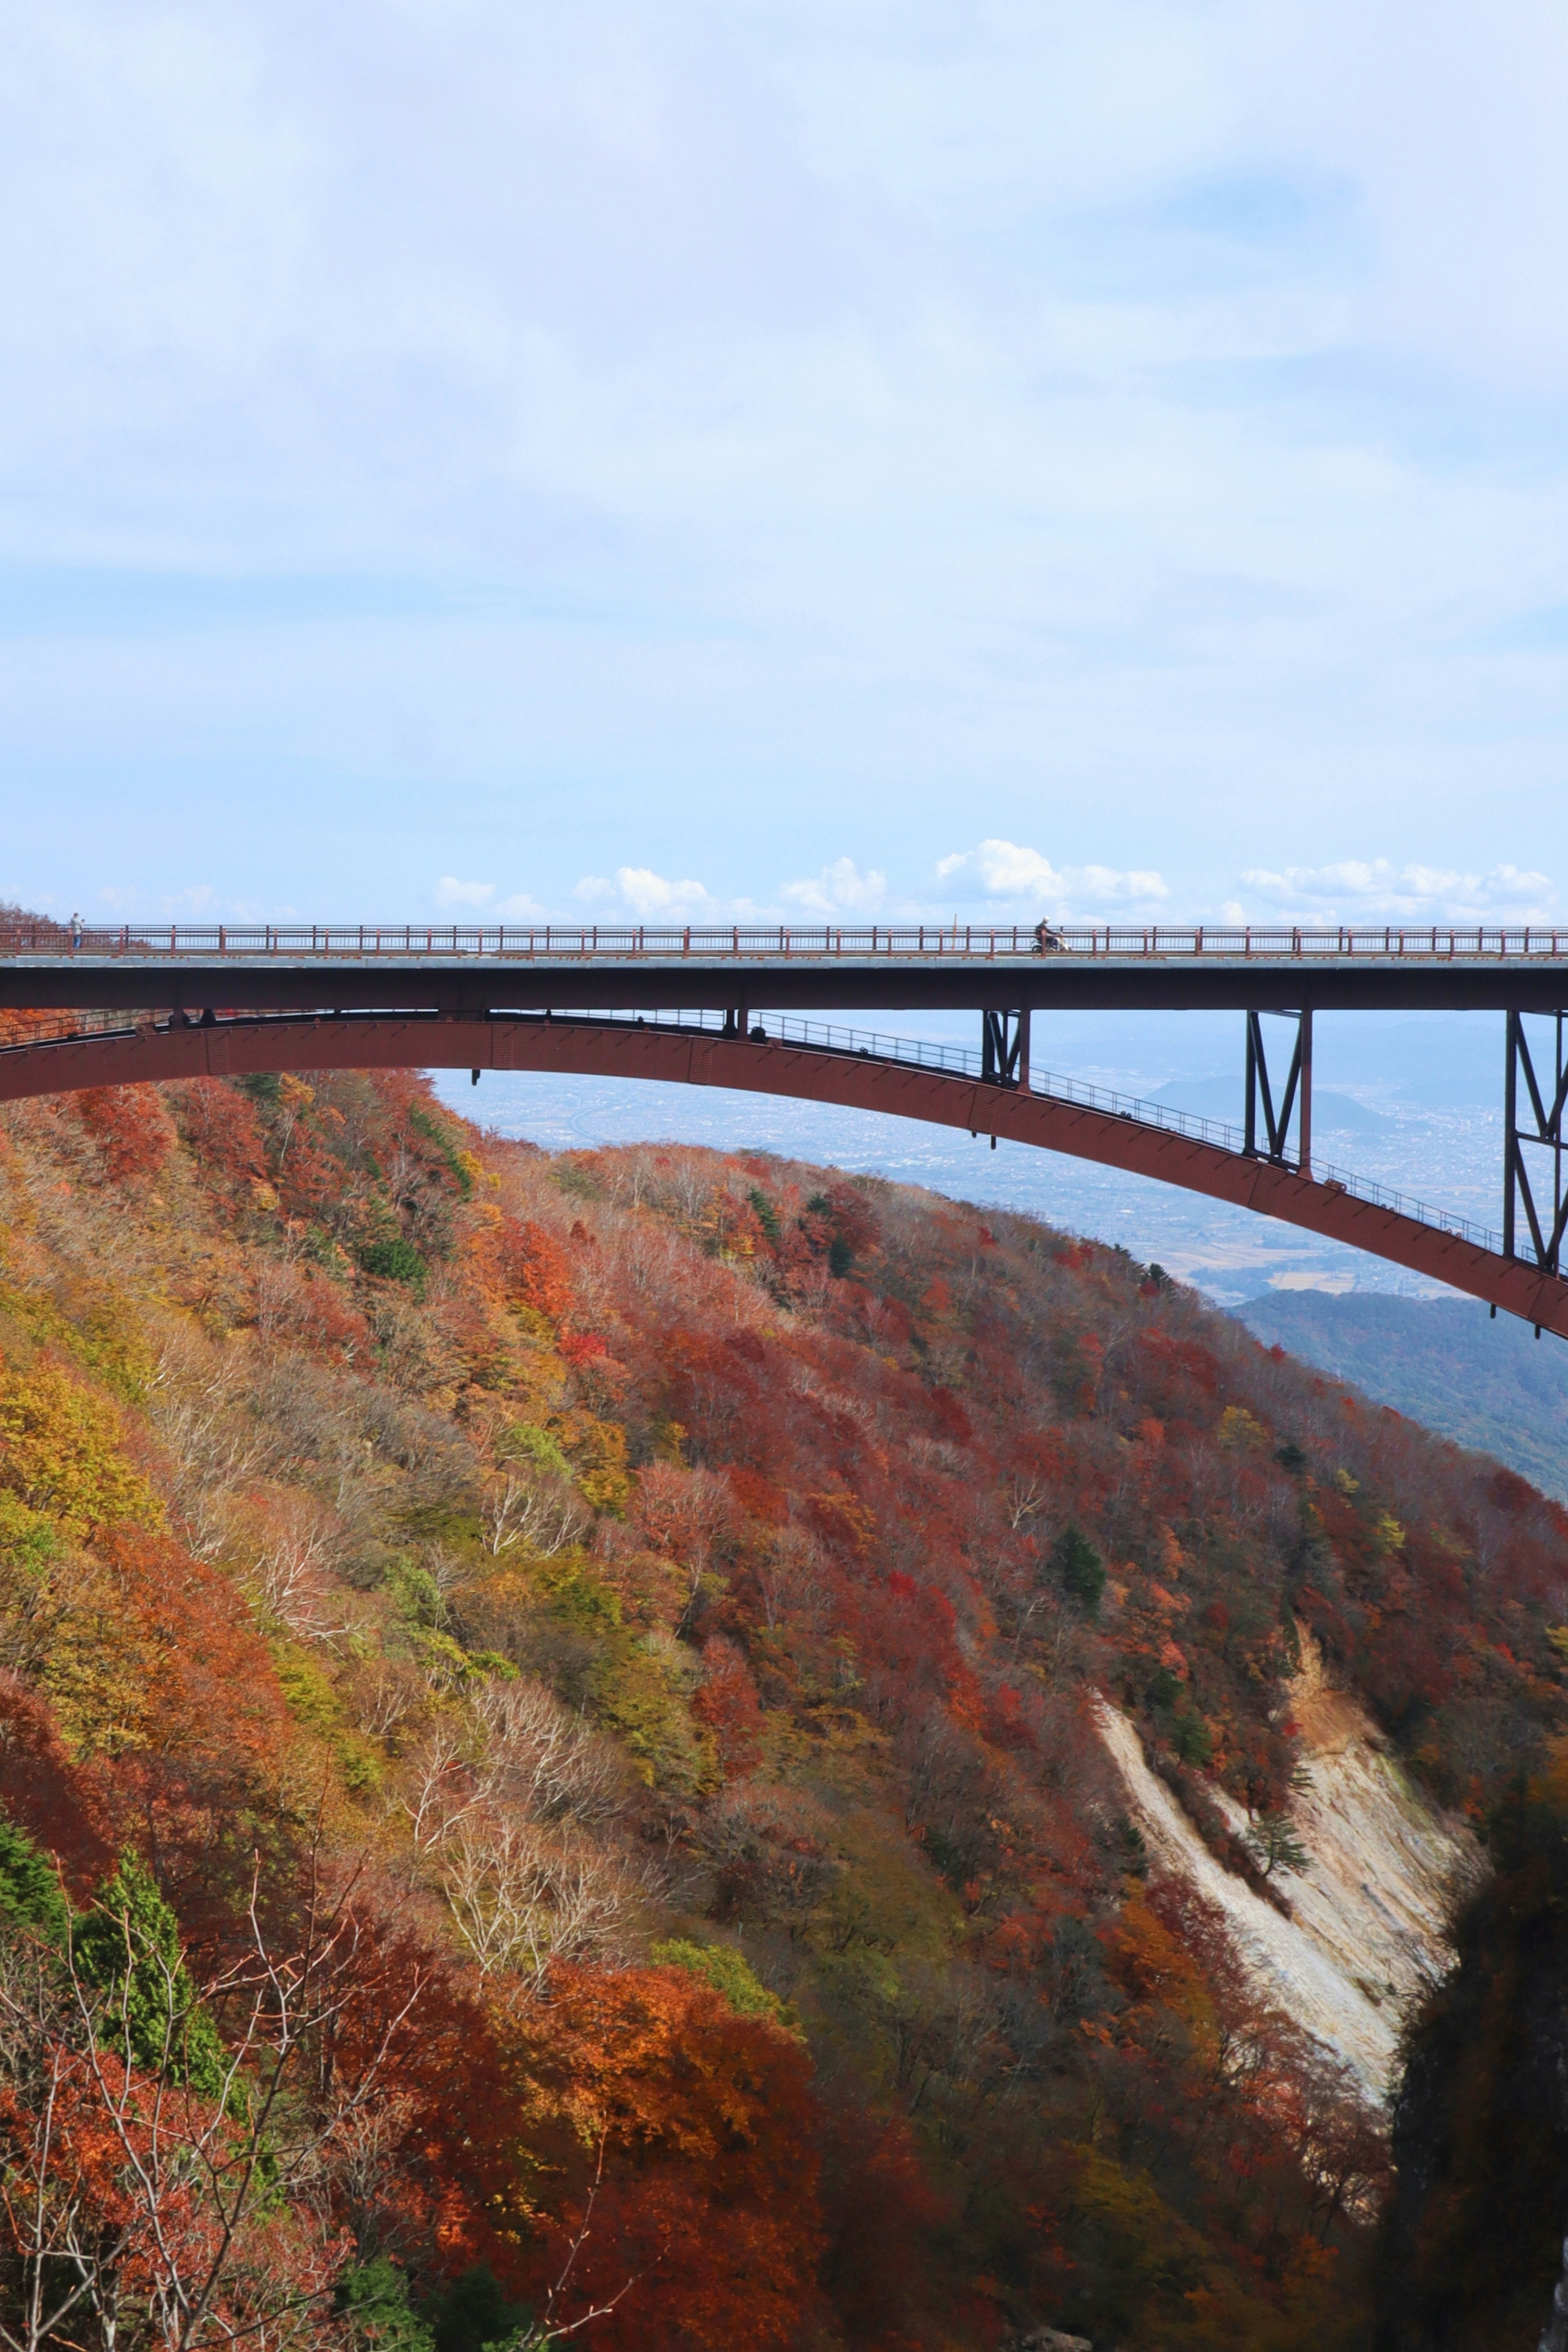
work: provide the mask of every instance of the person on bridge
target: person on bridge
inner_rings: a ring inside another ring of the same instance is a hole
[[[73,912],[69,925],[72,953],[80,948],[83,936],[83,919],[79,913]]]

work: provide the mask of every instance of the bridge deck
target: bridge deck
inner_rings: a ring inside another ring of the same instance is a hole
[[[602,1010],[638,998],[689,1010],[755,1003],[783,1011],[843,1009],[1475,1009],[1556,1011],[1568,1002],[1568,931],[1537,927],[1465,928],[818,926],[125,926],[114,929],[34,923],[0,926],[0,1006],[132,1009],[152,1003],[275,1010],[311,1003],[329,1009],[541,1010],[569,1005]]]

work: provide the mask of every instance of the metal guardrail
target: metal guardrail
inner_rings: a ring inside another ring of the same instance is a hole
[[[1116,961],[1383,960],[1473,963],[1568,959],[1568,929],[1526,926],[1408,927],[971,925],[648,927],[641,925],[418,926],[331,924],[71,926],[35,921],[0,923],[0,956],[124,960],[300,959],[674,960],[807,961],[923,959],[936,963],[1031,960],[1043,956]]]
[[[983,1082],[983,1055],[961,1045],[851,1028],[794,1015],[758,1015],[751,1027],[769,1041]],[[1243,1156],[1245,1133],[1230,1124],[1059,1074],[1033,1068],[1027,1091]],[[1500,1255],[1502,1237],[1494,1230],[1328,1162],[1318,1162],[1310,1171],[1311,1180]],[[46,1044],[121,1035],[132,1038],[149,1023],[168,1017],[150,1011],[140,1014],[111,1013],[74,1014],[69,1028],[61,1029],[58,1016],[0,1015],[0,1057]],[[626,1009],[617,1012],[566,1012],[550,1016],[558,1025],[646,1025],[661,1031],[723,1036],[725,1017],[716,1013]],[[303,1008],[291,1013],[221,1017],[221,1027],[237,1018],[250,1025],[319,1016]],[[384,1011],[334,1017],[373,1021],[394,1016]],[[531,1013],[505,1017],[543,1022],[545,1015]],[[415,1009],[395,1015],[404,1018],[436,1017]],[[1525,1263],[1538,1263],[1531,1251],[1517,1253]]]

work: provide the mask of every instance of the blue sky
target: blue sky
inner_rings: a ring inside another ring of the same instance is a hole
[[[913,0],[579,0],[568,10],[501,0],[12,0],[0,52],[0,743],[7,895],[59,911],[416,917],[450,912],[1144,914],[1355,919],[1568,915],[1568,18],[1543,2],[999,0],[953,9]]]

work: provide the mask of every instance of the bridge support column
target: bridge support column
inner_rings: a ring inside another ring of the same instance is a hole
[[[1547,1087],[1543,1091],[1521,1012],[1506,1014],[1503,1255],[1510,1259],[1517,1256],[1517,1211],[1522,1205],[1535,1262],[1549,1273],[1559,1272],[1568,1207],[1564,1199],[1563,1118],[1568,1094],[1568,1073],[1564,1069],[1564,1013],[1552,1014],[1554,1052]],[[1525,1156],[1527,1145],[1552,1154],[1551,1195],[1537,1204]],[[1530,1118],[1521,1126],[1520,1078],[1523,1075]]]
[[[1264,1149],[1262,1155],[1277,1164],[1285,1164],[1291,1115],[1299,1109],[1296,1162],[1302,1173],[1310,1173],[1310,1100],[1312,1054],[1311,1010],[1306,1007],[1296,1013],[1281,1013],[1277,1017],[1296,1021],[1296,1035],[1290,1062],[1277,1112],[1261,1024],[1264,1014],[1256,1009],[1247,1012],[1245,1127],[1244,1156],[1260,1157],[1258,1111],[1262,1108]]]
[[[1299,1037],[1298,1053],[1300,1070],[1298,1125],[1298,1165],[1300,1174],[1310,1175],[1311,1169],[1312,1012],[1309,1006],[1299,1014]]]
[[[983,1081],[1011,1087],[1028,1087],[1029,1012],[1026,1009],[1017,1011],[984,1012],[982,1035]]]

